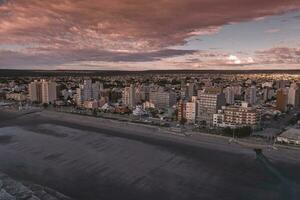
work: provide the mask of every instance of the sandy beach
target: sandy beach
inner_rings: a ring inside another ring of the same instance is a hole
[[[45,186],[77,200],[136,199],[222,199],[298,199],[300,178],[298,153],[290,150],[282,150],[265,152],[263,157],[258,159],[254,151],[249,149],[245,149],[236,144],[230,145],[224,138],[213,138],[200,135],[194,137],[183,137],[171,135],[156,127],[124,123],[104,119],[45,111],[27,114],[0,111],[0,171],[19,181],[24,181]]]

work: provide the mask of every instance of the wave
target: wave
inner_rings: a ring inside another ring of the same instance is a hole
[[[72,200],[72,199],[50,188],[31,183],[17,181],[5,174],[0,172],[0,199],[3,200],[15,200],[19,199],[38,200]]]

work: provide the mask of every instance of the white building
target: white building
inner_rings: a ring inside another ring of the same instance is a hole
[[[133,115],[136,116],[142,116],[147,114],[148,113],[144,110],[143,110],[142,106],[136,106],[136,107],[133,111]]]
[[[276,141],[281,143],[292,144],[300,145],[300,129],[291,128],[281,134],[276,138]]]
[[[273,87],[273,82],[265,82],[263,83],[262,84],[262,88],[266,87],[271,88]]]

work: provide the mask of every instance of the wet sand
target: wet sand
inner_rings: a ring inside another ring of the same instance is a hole
[[[230,146],[224,141],[216,139],[215,142],[206,138],[201,141],[193,142],[192,139],[159,134],[157,129],[137,127],[129,124],[118,124],[103,120],[96,120],[69,115],[50,114],[46,112],[23,115],[12,113],[8,114],[0,111],[0,170],[14,178],[21,181],[27,181],[49,187],[77,200],[136,199],[160,199],[164,200],[169,199],[175,200],[190,199],[292,199],[299,196],[298,185],[300,181],[299,161],[288,162],[286,158],[282,159],[278,154],[266,153],[267,163],[257,158],[254,151],[243,149],[237,146]]]

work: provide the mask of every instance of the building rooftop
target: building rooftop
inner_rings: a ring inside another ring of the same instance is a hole
[[[300,140],[300,129],[291,128],[282,133],[279,137],[282,137],[294,140]]]

